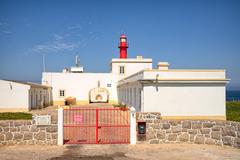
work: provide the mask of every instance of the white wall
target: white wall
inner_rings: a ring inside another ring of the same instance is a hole
[[[225,116],[225,84],[220,84],[216,85],[212,84],[160,84],[156,85],[155,84],[151,85],[144,85],[144,101],[143,112],[160,112],[164,116]]]
[[[117,100],[117,77],[110,73],[66,73],[48,72],[50,73],[44,72],[42,78],[42,84],[52,86],[53,100],[54,101],[62,101],[65,99],[60,97],[59,96],[59,90],[61,89],[65,90],[66,97],[73,96],[71,97],[76,97],[77,101],[88,100],[89,100],[89,91],[94,88],[98,87],[98,81],[100,81],[100,86],[106,88],[109,92],[110,93],[109,98],[111,100]],[[107,84],[111,84],[111,87],[108,87]]]
[[[0,80],[0,110],[3,109],[24,109],[28,110],[29,103],[28,98],[28,94],[30,87],[29,85],[26,85],[13,82],[2,80]]]

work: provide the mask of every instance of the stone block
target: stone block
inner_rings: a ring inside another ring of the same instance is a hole
[[[240,138],[235,138],[234,141],[234,147],[239,148],[240,150]]]
[[[203,123],[203,128],[212,128],[213,126],[213,124],[209,122],[205,123]]]
[[[46,138],[46,133],[41,131],[39,133],[35,134],[34,138],[38,140],[45,140]]]
[[[189,130],[186,128],[182,128],[182,132],[187,132]]]
[[[158,131],[157,134],[157,138],[160,139],[165,139],[165,131]]]
[[[14,140],[18,140],[23,138],[23,134],[19,133],[14,133]]]
[[[0,128],[0,132],[4,131],[3,130],[1,126]]]
[[[5,141],[8,141],[13,139],[13,134],[10,132],[6,132],[4,133],[5,137]]]
[[[181,127],[179,126],[175,126],[170,129],[172,129],[172,133],[177,133],[181,132]]]
[[[191,121],[183,121],[182,125],[182,129],[183,128],[191,129]]]
[[[194,134],[190,134],[190,142],[194,142],[195,135]]]
[[[204,136],[202,135],[197,135],[195,139],[194,143],[199,144],[204,144]]]
[[[0,134],[0,142],[5,140],[4,135],[5,134]]]
[[[201,129],[202,127],[202,123],[200,122],[192,122],[192,129]]]
[[[201,134],[209,134],[211,130],[208,128],[203,128],[205,129],[200,129]]]
[[[4,127],[3,130],[5,132],[9,132],[9,127]]]
[[[222,136],[229,136],[236,137],[236,134],[234,130],[230,127],[223,127],[222,130]]]
[[[18,132],[19,131],[18,127],[12,127],[11,129],[10,127],[10,132]]]
[[[160,125],[158,124],[153,124],[152,127],[154,129],[160,129]]]
[[[172,126],[176,126],[181,123],[179,122],[181,121],[174,120],[170,120],[169,122]]]
[[[21,126],[20,129],[21,132],[29,131],[29,130],[28,126]]]
[[[14,126],[17,127],[25,125],[24,124],[24,122],[22,121],[14,121]]]
[[[25,132],[24,135],[24,140],[32,140],[33,138],[33,133],[29,132]]]
[[[213,126],[212,129],[212,131],[220,131],[221,127],[219,126]]]
[[[240,138],[240,131],[237,132],[237,137]]]
[[[190,134],[197,134],[197,130],[195,129],[189,129],[188,132]]]
[[[226,137],[222,137],[223,144],[226,145],[232,146],[233,144],[232,138],[229,136],[224,136]]]
[[[150,140],[150,144],[158,144],[159,142],[159,140],[157,139],[152,139],[154,140]]]
[[[220,140],[221,135],[220,131],[212,131],[211,136],[214,140],[215,139]]]
[[[57,133],[53,133],[52,135],[52,139],[57,139],[58,134]]]
[[[169,129],[170,128],[170,124],[166,123],[165,123],[163,124],[162,125],[162,129]]]
[[[52,133],[57,132],[58,129],[56,125],[53,125],[46,128],[47,133],[48,132]]]
[[[189,134],[185,133],[179,136],[179,140],[182,142],[186,142],[189,141]]]
[[[39,130],[39,129],[36,125],[32,125],[30,128],[30,131],[33,132],[38,132]]]
[[[226,124],[226,121],[216,121],[216,125],[223,126],[227,125]]]
[[[169,134],[168,137],[168,141],[176,141],[177,137],[177,134]]]
[[[205,144],[207,144],[211,145],[215,144],[215,140],[209,138],[205,140]]]
[[[9,127],[9,123],[11,122],[7,121],[0,121],[0,127]]]

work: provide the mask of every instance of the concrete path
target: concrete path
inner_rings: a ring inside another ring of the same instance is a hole
[[[224,147],[205,145],[183,144],[162,144],[152,145],[140,144],[135,146],[129,145],[76,145],[54,146],[20,146],[22,145],[14,146],[0,146],[0,159],[3,160],[67,160],[240,160],[240,150],[228,147]]]

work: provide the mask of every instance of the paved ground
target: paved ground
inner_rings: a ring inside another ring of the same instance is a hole
[[[0,146],[0,159],[3,160],[61,160],[240,160],[240,150],[228,147],[224,147],[204,145],[184,144],[166,144],[148,145],[140,144],[135,146],[129,145],[69,145],[58,147],[60,146]]]

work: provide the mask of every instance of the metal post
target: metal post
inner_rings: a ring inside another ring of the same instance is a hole
[[[63,131],[64,133],[63,124],[63,115],[64,111],[63,108],[59,108],[58,111],[58,137],[57,144],[59,145],[63,145]]]
[[[130,144],[135,145],[136,143],[136,112],[134,107],[131,107],[130,110]]]

